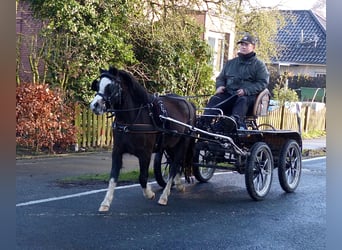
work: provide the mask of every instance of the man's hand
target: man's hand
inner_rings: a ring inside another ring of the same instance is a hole
[[[245,93],[243,89],[238,89],[236,93],[237,93],[238,96],[242,96],[246,94]]]
[[[215,94],[219,94],[224,92],[225,88],[224,86],[221,86],[217,88]]]

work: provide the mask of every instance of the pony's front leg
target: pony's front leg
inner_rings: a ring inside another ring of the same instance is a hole
[[[114,180],[114,178],[110,178],[108,188],[105,197],[100,206],[99,211],[102,212],[107,212],[109,209],[113,199],[114,195],[114,190],[116,186],[117,183]]]
[[[99,209],[100,212],[107,212],[109,209],[113,199],[114,195],[114,191],[117,184],[118,179],[121,167],[122,167],[122,155],[119,155],[113,152],[112,157],[112,166],[109,183],[107,191],[103,201],[102,202]]]

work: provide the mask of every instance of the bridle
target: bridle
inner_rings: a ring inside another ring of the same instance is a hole
[[[95,95],[96,97],[97,95],[101,97],[105,103],[106,110],[104,111],[107,113],[111,113],[111,114],[108,118],[112,117],[116,114],[114,113],[123,112],[127,112],[131,111],[138,110],[138,113],[137,118],[141,114],[142,110],[146,108],[150,110],[152,106],[154,101],[157,97],[156,95],[153,96],[152,101],[145,104],[142,104],[138,107],[124,109],[122,108],[114,108],[114,105],[117,104],[121,106],[123,98],[123,93],[121,85],[121,78],[113,75],[108,72],[102,72],[99,78],[95,80],[98,84],[103,77],[109,78],[111,82],[106,86],[110,86],[110,94],[109,96],[99,92],[98,90]]]
[[[121,79],[118,77],[116,77],[111,74],[107,72],[103,72],[100,76],[100,80],[104,77],[105,77],[109,78],[111,82],[106,86],[110,86],[110,96],[106,96],[104,93],[100,93],[98,90],[95,95],[96,96],[97,95],[101,97],[104,100],[106,107],[107,112],[111,112],[107,110],[109,110],[114,107],[112,106],[117,103],[119,105],[121,105],[122,101],[122,94]]]

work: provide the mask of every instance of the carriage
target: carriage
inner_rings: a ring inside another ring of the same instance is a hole
[[[270,190],[273,176],[273,170],[277,168],[279,181],[283,190],[289,193],[294,192],[300,182],[302,163],[302,140],[299,132],[287,130],[278,130],[269,124],[257,124],[258,116],[267,114],[270,97],[270,92],[266,89],[259,94],[254,105],[248,111],[245,121],[247,125],[246,129],[237,128],[235,121],[221,112],[217,115],[207,117],[197,108],[184,97],[173,95],[160,96],[148,93],[135,79],[132,75],[122,70],[111,67],[107,70],[100,69],[100,78],[93,82],[92,89],[96,91],[96,95],[90,106],[95,114],[115,113],[116,119],[113,125],[113,129],[115,140],[112,156],[112,166],[108,189],[99,211],[108,211],[113,198],[114,192],[122,165],[122,154],[129,153],[134,155],[139,159],[140,173],[139,180],[145,197],[151,199],[156,196],[147,182],[149,165],[152,153],[155,153],[153,165],[155,178],[160,186],[164,188],[158,202],[161,205],[166,205],[173,185],[179,190],[184,190],[180,177],[183,173],[189,180],[189,176],[193,176],[200,182],[206,182],[210,180],[217,169],[235,171],[245,175],[245,182],[248,193],[253,200],[263,200]],[[211,121],[203,124],[203,118]]]
[[[301,162],[302,140],[299,132],[288,130],[277,130],[270,124],[257,124],[258,117],[267,115],[268,111],[270,96],[268,89],[264,89],[258,96],[253,107],[249,108],[245,121],[247,125],[247,129],[238,129],[234,121],[229,116],[225,116],[222,111],[219,115],[212,116],[212,123],[204,127],[201,123],[201,119],[204,115],[200,113],[197,116],[196,127],[192,128],[185,124],[182,126],[188,126],[194,133],[196,137],[195,150],[193,161],[193,174],[197,181],[202,182],[208,182],[213,176],[217,169],[223,170],[234,171],[245,175],[245,183],[249,196],[256,201],[264,199],[270,190],[273,176],[273,170],[278,168],[278,177],[280,185],[284,191],[289,193],[294,192],[299,183],[301,172]],[[170,163],[169,157],[166,152],[156,152],[153,165],[155,178],[157,182],[161,187],[165,187],[168,178]],[[162,118],[178,124],[179,122],[168,117]]]

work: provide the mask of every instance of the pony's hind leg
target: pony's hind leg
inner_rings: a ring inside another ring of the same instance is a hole
[[[150,160],[151,157],[139,157],[140,174],[139,175],[139,182],[142,188],[143,194],[145,198],[149,199],[153,199],[155,198],[155,194],[151,189],[150,185],[147,183],[148,179],[148,172]]]
[[[177,190],[183,192],[185,191],[185,187],[181,182],[181,174],[179,173],[177,173],[174,179],[174,182]]]
[[[170,195],[171,191],[172,184],[174,181],[177,190],[184,192],[185,191],[185,187],[184,186],[181,182],[180,174],[178,172],[174,178],[170,177],[164,190],[158,201],[158,204],[166,206],[168,202],[168,196]]]
[[[155,194],[151,189],[150,185],[148,184],[147,183],[146,188],[143,188],[143,193],[144,197],[146,197],[148,199],[153,199],[155,198]]]

